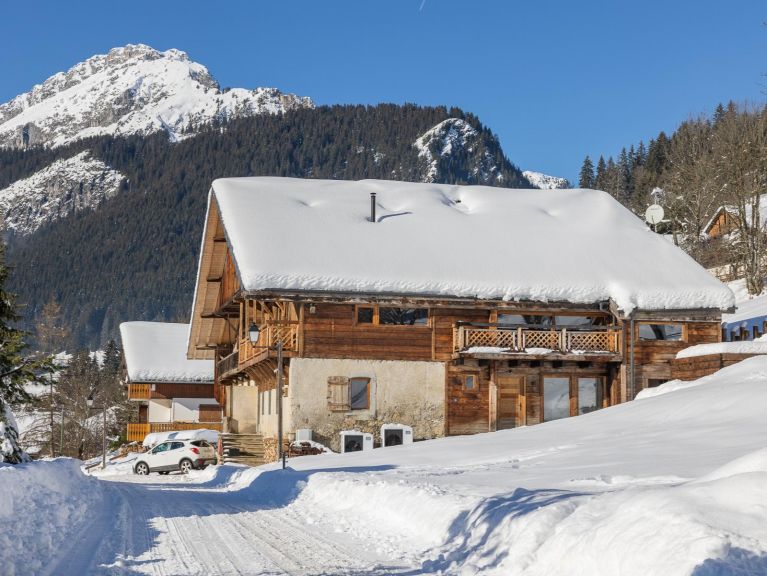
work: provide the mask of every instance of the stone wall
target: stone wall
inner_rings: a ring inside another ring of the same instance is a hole
[[[374,434],[376,444],[380,444],[380,426],[386,423],[406,424],[413,427],[415,440],[443,436],[445,431],[445,370],[443,362],[434,362],[292,358],[290,366],[290,378],[285,406],[285,437],[292,440],[296,429],[309,428],[313,433],[313,439],[335,450],[340,450],[340,431],[354,429]],[[365,377],[370,379],[370,407],[366,410],[332,412],[328,405],[328,379],[338,377]],[[276,436],[276,430],[266,429],[262,424],[262,433],[266,436]]]

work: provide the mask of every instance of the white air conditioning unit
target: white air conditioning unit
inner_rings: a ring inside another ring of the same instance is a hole
[[[295,442],[312,442],[312,429],[297,429],[295,433]]]
[[[373,449],[373,436],[372,434],[354,430],[340,431],[341,441],[341,452],[344,453],[371,450]]]
[[[413,444],[413,431],[411,426],[399,424],[385,424],[381,426],[381,447],[388,447],[406,444]]]

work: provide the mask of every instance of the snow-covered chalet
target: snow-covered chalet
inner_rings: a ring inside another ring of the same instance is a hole
[[[213,396],[214,368],[212,360],[189,360],[186,356],[189,328],[188,324],[153,322],[126,322],[119,325],[124,355],[124,367],[129,399],[137,404],[137,421],[127,425],[127,441],[142,441],[149,432],[163,432],[203,428],[221,430],[221,407]]]
[[[606,193],[590,190],[528,190],[383,181],[333,181],[256,177],[217,179],[210,190],[188,345],[188,358],[215,360],[215,395],[224,408],[224,428],[232,432],[276,435],[278,401],[282,403],[287,436],[299,429],[311,429],[315,439],[337,447],[339,430],[356,429],[375,433],[384,422],[412,425],[415,439],[491,431],[578,415],[632,399],[638,391],[671,379],[671,361],[679,350],[695,344],[720,341],[721,312],[734,309],[734,294],[677,247],[650,231],[641,221]],[[282,342],[285,386],[282,398],[276,398],[276,343]],[[250,342],[249,327],[259,327],[258,341]]]

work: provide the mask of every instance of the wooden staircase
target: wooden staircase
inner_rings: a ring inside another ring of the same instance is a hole
[[[234,463],[243,464],[251,466],[257,466],[265,463],[265,456],[263,440],[261,434],[241,434],[225,433],[221,435],[223,458],[223,463]]]

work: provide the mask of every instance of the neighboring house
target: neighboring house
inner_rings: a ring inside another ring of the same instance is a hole
[[[211,360],[187,360],[186,353],[190,325],[158,322],[124,322],[120,326],[129,399],[138,403],[138,422],[128,424],[127,441],[142,441],[147,433],[203,428],[221,430],[221,408],[213,396],[214,365]]]
[[[737,229],[739,221],[739,214],[736,206],[724,205],[719,208],[705,226],[703,230],[704,234],[710,238],[719,238],[730,234]],[[762,227],[767,220],[767,194],[762,194],[759,198],[759,211]],[[751,209],[747,207],[746,218],[747,223],[751,224]]]
[[[756,339],[767,333],[767,295],[763,294],[740,302],[737,306],[737,310],[732,314],[724,314],[722,320],[723,340],[728,341],[744,341]]]
[[[588,190],[528,190],[377,181],[331,181],[278,178],[216,179],[210,193],[194,301],[188,352],[190,358],[216,360],[216,396],[224,407],[226,430],[275,436],[278,401],[283,403],[286,433],[309,427],[317,440],[338,446],[338,431],[353,428],[376,433],[382,423],[395,422],[413,426],[415,439],[498,430],[581,414],[632,399],[637,391],[671,379],[671,361],[678,351],[695,344],[720,341],[722,311],[734,308],[734,294],[683,252],[656,234],[606,193]],[[276,353],[273,346],[282,341],[285,359],[283,399],[275,393]],[[260,327],[260,338],[254,347],[247,334],[252,323]]]
[[[703,230],[704,234],[710,238],[720,238],[729,234],[737,228],[738,218],[737,209],[731,206],[721,206],[705,226]]]

